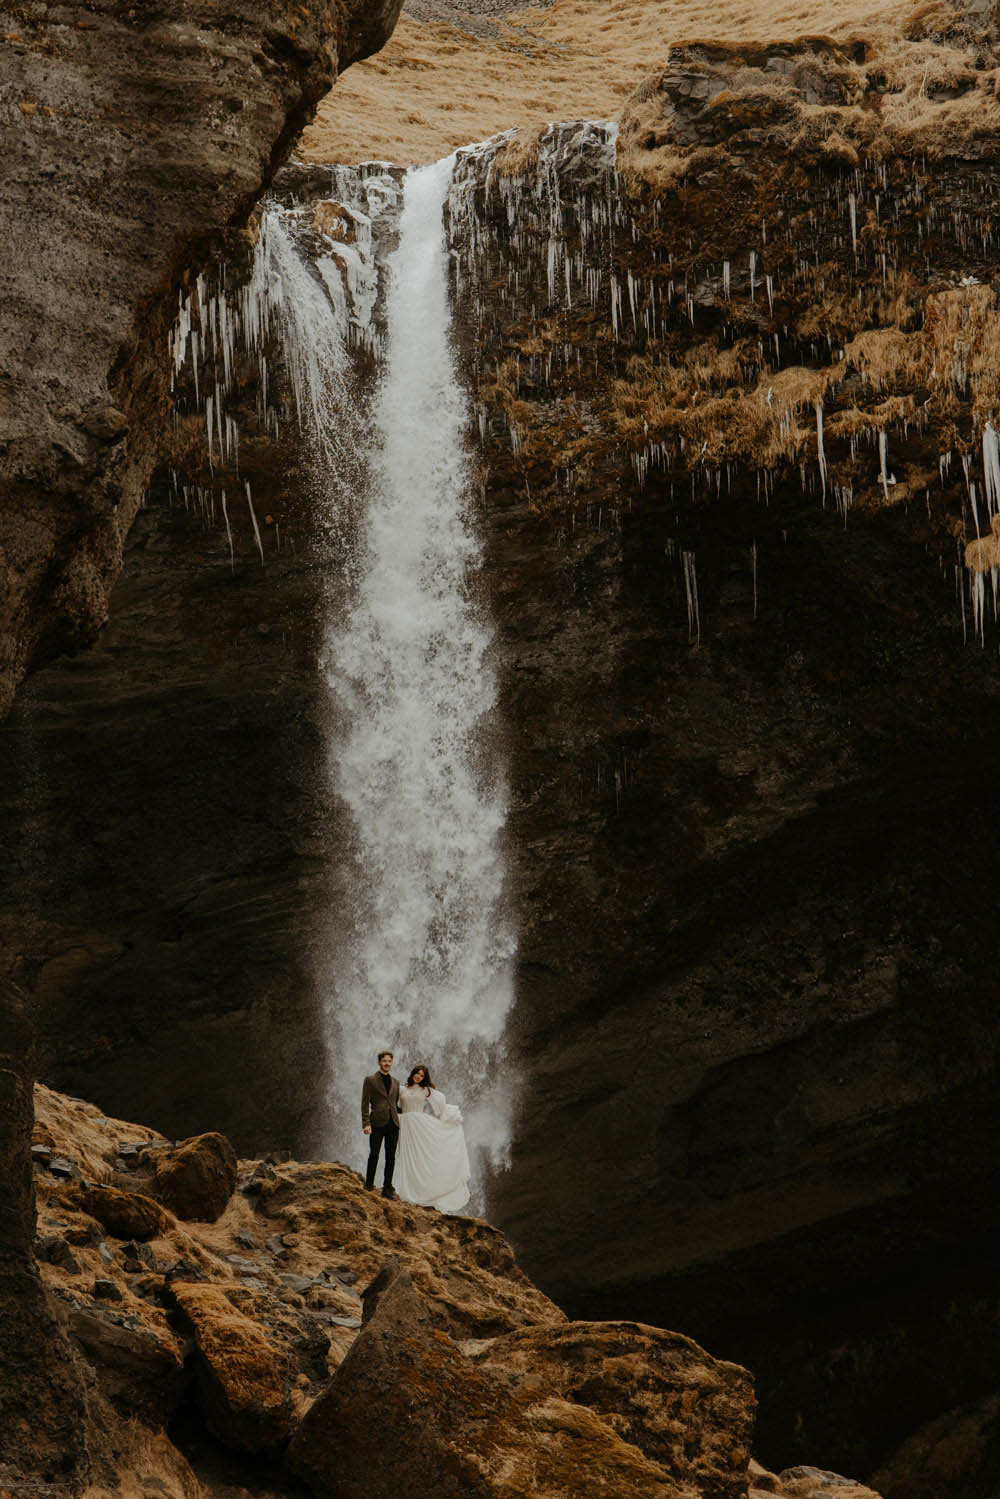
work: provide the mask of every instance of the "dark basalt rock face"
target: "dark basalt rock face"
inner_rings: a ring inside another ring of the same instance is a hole
[[[398,18],[399,0],[317,0],[293,7],[240,0],[225,9],[177,0],[156,7],[98,3],[60,8],[29,0],[3,8],[5,165],[0,201],[4,317],[0,343],[0,712],[29,666],[90,641],[107,616],[108,592],[121,566],[123,545],[143,496],[169,418],[165,340],[182,275],[205,260],[223,232],[241,223],[338,70],[380,46]],[[17,1002],[5,989],[0,999],[5,1087],[0,1133],[5,1198],[0,1213],[0,1348],[5,1369],[0,1457],[72,1491],[85,1472],[80,1386],[44,1307],[30,1257],[33,1220],[27,1152],[31,1118],[27,1031]]]
[[[581,1316],[631,1316],[679,1328],[758,1372],[762,1456],[866,1472],[941,1409],[989,1399],[997,1315],[996,928],[988,913],[999,866],[986,813],[1000,722],[994,651],[974,643],[991,503],[981,446],[996,392],[992,222],[997,129],[987,43],[957,25],[951,84],[937,78],[932,47],[904,88],[865,47],[679,48],[629,111],[616,177],[603,132],[563,130],[539,150],[522,143],[469,162],[469,194],[453,215],[461,337],[481,408],[488,465],[484,591],[497,616],[514,789],[510,839],[522,933],[515,1049],[525,1083],[512,1172],[493,1182],[493,1208],[538,1280]],[[233,572],[224,535],[206,533],[158,487],[138,528],[101,653],[37,677],[16,726],[24,757],[8,813],[30,896],[2,917],[11,935],[38,909],[14,964],[43,1014],[47,1077],[179,1133],[217,1123],[240,1145],[290,1142],[316,1107],[319,1081],[309,983],[317,943],[336,939],[337,894],[328,883],[345,835],[314,794],[324,753],[313,634],[323,558],[307,546],[254,572],[246,534]],[[93,780],[93,759],[112,768],[90,804],[67,789]],[[165,1019],[178,1069],[156,1083]],[[104,874],[94,837],[107,837],[119,870]],[[278,1139],[251,1140],[262,1115]]]
[[[488,571],[501,626],[516,800],[511,830],[522,919],[517,1041],[525,1089],[511,1172],[494,1183],[494,1209],[536,1277],[578,1315],[651,1315],[756,1370],[763,1456],[865,1472],[939,1408],[942,1368],[950,1404],[990,1392],[997,1309],[995,931],[981,916],[998,871],[982,805],[1000,727],[991,621],[985,652],[972,642],[977,529],[990,527],[981,446],[993,399],[992,174],[998,123],[991,91],[966,57],[977,122],[965,135],[928,105],[919,129],[899,135],[878,63],[819,41],[796,48],[682,48],[637,101],[618,155],[624,178],[593,193],[593,151],[584,139],[472,161],[479,207],[454,225],[463,264],[458,291],[488,438]],[[560,184],[556,227],[544,182],[575,154]]]
[[[26,685],[0,733],[8,776],[0,796],[10,833],[0,855],[8,895],[0,919],[8,971],[30,994],[37,1019],[39,1075],[73,1092],[90,1092],[121,1117],[144,1110],[175,1138],[192,1135],[221,1117],[237,1150],[290,1148],[314,1113],[322,1063],[316,994],[322,943],[334,934],[341,895],[328,870],[344,836],[317,792],[324,780],[323,710],[315,665],[322,576],[318,555],[290,539],[261,568],[245,511],[231,505],[237,562],[231,569],[225,531],[210,530],[158,486],[137,519],[100,648],[39,672]]]

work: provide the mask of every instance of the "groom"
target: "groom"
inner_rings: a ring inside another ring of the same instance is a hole
[[[369,1136],[369,1153],[366,1175],[366,1190],[374,1189],[378,1162],[383,1143],[385,1147],[385,1160],[382,1195],[386,1199],[395,1200],[397,1196],[392,1183],[399,1132],[399,1082],[390,1075],[394,1054],[385,1049],[378,1054],[378,1070],[364,1080],[362,1099],[362,1125],[365,1134]]]

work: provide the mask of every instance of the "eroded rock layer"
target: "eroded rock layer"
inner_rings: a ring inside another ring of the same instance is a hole
[[[764,1442],[865,1468],[936,1408],[939,1366],[918,1351],[934,1346],[966,1399],[994,1388],[983,1305],[995,1306],[989,1244],[995,1232],[995,1049],[991,992],[997,947],[978,914],[997,871],[979,808],[997,731],[990,572],[994,490],[993,173],[997,120],[993,42],[925,16],[893,56],[834,46],[678,48],[627,114],[613,179],[592,130],[494,148],[468,162],[480,199],[453,220],[472,375],[479,390],[488,469],[489,573],[504,639],[517,802],[513,831],[523,914],[519,1018],[527,1097],[511,1174],[497,1181],[496,1207],[536,1274],[582,1314],[641,1305],[760,1369]]]
[[[59,9],[27,0],[0,14],[5,38],[5,171],[2,197],[4,302],[0,447],[4,493],[0,527],[0,704],[5,708],[28,664],[89,641],[107,617],[107,596],[165,429],[167,368],[162,357],[181,273],[205,261],[215,235],[242,222],[338,70],[382,45],[398,15],[400,0],[315,0],[294,8],[243,1],[225,8],[183,0],[149,11],[108,3]]]
[[[512,1172],[494,1182],[494,1207],[538,1279],[582,1317],[626,1315],[679,1328],[760,1370],[764,1456],[820,1460],[864,1472],[947,1407],[989,1447],[996,1309],[995,926],[987,917],[997,858],[984,824],[998,727],[991,574],[995,557],[995,57],[987,20],[923,8],[894,52],[828,42],[678,49],[632,104],[616,160],[606,128],[565,129],[470,155],[451,214],[461,338],[487,459],[485,599],[499,619],[515,809],[510,831],[522,928],[516,1048],[525,1086]],[[17,851],[45,906],[11,969],[35,985],[46,1015],[45,1054],[79,1089],[96,1076],[109,1097],[135,1099],[158,1070],[160,996],[178,993],[185,1066],[160,1081],[157,1121],[178,1131],[218,1124],[288,1139],[319,1106],[308,946],[336,903],[326,874],[344,836],[315,792],[323,729],[311,690],[322,548],[284,553],[268,528],[264,571],[245,515],[235,554],[204,488],[190,508],[162,481],[121,596],[124,635],[148,629],[153,665],[111,632],[109,654],[42,674],[24,707]],[[87,808],[65,788],[90,771],[66,707],[108,728],[107,701],[127,703],[166,852],[138,870],[130,814],[95,819],[123,866],[107,877],[76,839],[59,855],[61,815],[87,835]],[[250,462],[262,528],[278,519],[298,541],[321,529],[299,481],[262,443]],[[220,1117],[205,1118],[202,1083],[221,1054],[256,1068],[226,1067]],[[324,202],[314,228],[326,249],[344,233],[344,216]],[[906,1452],[891,1471],[900,1496],[917,1491]],[[212,843],[212,875],[201,880],[195,832]],[[130,1022],[115,1038],[102,1022],[109,999]],[[192,443],[191,481],[218,484]],[[297,190],[326,197],[333,183],[305,173]],[[199,1290],[188,1296],[192,1324],[215,1304]]]

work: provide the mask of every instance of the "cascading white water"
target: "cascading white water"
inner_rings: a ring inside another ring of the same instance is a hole
[[[378,447],[372,457],[370,506],[357,590],[348,619],[330,629],[328,661],[331,689],[346,698],[347,741],[332,746],[332,773],[355,824],[357,871],[353,937],[338,957],[330,1009],[331,1049],[339,1076],[360,1083],[382,1045],[395,1049],[398,1070],[418,1060],[429,1064],[444,1092],[462,1102],[471,1146],[501,1158],[508,1142],[509,1086],[501,1065],[502,1040],[512,995],[513,935],[504,907],[504,865],[500,842],[506,809],[505,786],[485,744],[496,699],[489,626],[469,589],[479,554],[469,509],[477,485],[465,447],[467,412],[451,345],[443,208],[454,166],[451,158],[407,174],[398,243],[389,265],[386,363],[374,411]],[[358,1160],[362,1143],[351,1106],[340,1100],[348,1115],[333,1144]]]

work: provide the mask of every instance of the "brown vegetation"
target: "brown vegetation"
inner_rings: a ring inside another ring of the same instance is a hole
[[[617,118],[629,97],[651,71],[664,63],[671,47],[690,38],[791,40],[818,26],[817,12],[803,0],[758,0],[736,12],[701,0],[618,0],[597,6],[593,0],[558,0],[548,9],[526,9],[505,17],[491,37],[404,15],[388,45],[376,57],[355,66],[320,110],[300,150],[308,160],[350,162],[374,158],[405,164],[433,160],[462,145],[515,126],[532,129],[551,120]],[[909,8],[898,0],[863,9],[854,0],[827,0],[819,25],[833,37],[863,29],[868,38],[896,32]],[[930,12],[921,24],[927,29],[936,23]]]

